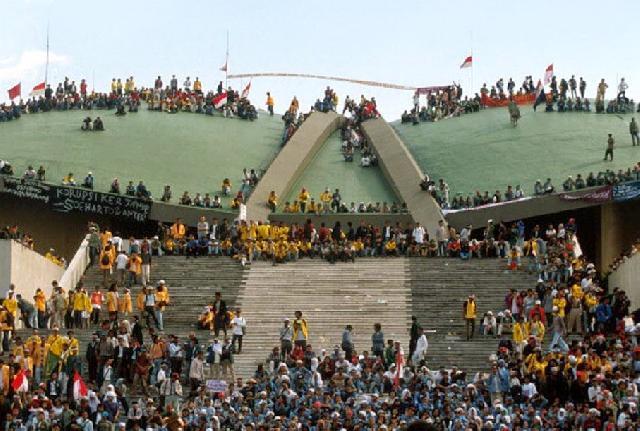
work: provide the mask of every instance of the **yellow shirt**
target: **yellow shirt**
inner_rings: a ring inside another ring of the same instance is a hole
[[[78,339],[74,337],[75,338],[72,338],[68,339],[69,345],[68,349],[71,356],[77,356],[79,353],[79,343]]]
[[[68,342],[67,338],[62,336],[58,336],[50,345],[49,352],[57,356],[61,356],[62,353],[64,348],[64,344]]]
[[[559,307],[558,308],[558,316],[564,318],[565,316],[566,299],[563,297],[557,297],[553,299],[553,306]]]
[[[320,201],[325,204],[329,204],[330,203],[332,199],[332,194],[329,192],[327,191],[320,194]]]
[[[310,195],[308,191],[303,191],[305,192],[301,192],[298,196],[298,201],[301,203],[306,203],[308,199],[309,201]]]
[[[475,301],[467,301],[466,303],[465,314],[465,318],[470,319],[475,319],[476,317],[476,310],[477,306]]]
[[[35,304],[38,311],[44,312],[46,309],[46,299],[44,294],[41,290],[36,293],[35,298]]]
[[[122,298],[119,302],[119,311],[123,313],[131,313],[132,311],[132,300],[131,295],[129,292],[125,292],[122,297]]]
[[[112,291],[108,292],[107,293],[106,298],[107,306],[107,310],[110,312],[117,312],[118,310],[118,297],[116,292],[110,292]]]
[[[86,311],[86,301],[88,298],[87,294],[85,292],[79,291],[81,292],[76,292],[75,296],[74,294],[73,307],[74,311]]]
[[[17,302],[15,299],[11,298],[7,298],[3,301],[2,305],[14,316],[14,319],[17,315]]]

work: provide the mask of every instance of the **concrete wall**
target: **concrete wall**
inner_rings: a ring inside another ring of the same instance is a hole
[[[287,195],[295,182],[317,153],[330,135],[340,126],[343,118],[334,112],[325,113],[315,112],[309,116],[289,141],[281,150],[259,182],[247,202],[247,218],[251,220],[268,220],[270,212],[267,203],[269,193],[274,190],[281,199]]]
[[[343,229],[350,221],[356,228],[362,220],[367,224],[371,224],[375,226],[383,226],[385,221],[389,221],[393,226],[398,221],[404,226],[412,222],[412,216],[407,214],[328,214],[319,216],[308,214],[291,214],[279,213],[270,215],[270,222],[281,222],[288,224],[296,223],[303,224],[310,218],[317,228],[323,221],[327,226],[332,227],[339,220]]]
[[[608,281],[610,290],[616,287],[618,287],[625,291],[631,301],[631,309],[633,310],[640,307],[640,254],[635,254],[629,258],[626,262],[622,263],[617,270],[610,275]]]
[[[460,211],[446,214],[446,219],[448,223],[459,231],[463,227],[469,224],[476,226],[486,226],[487,220],[492,219],[497,222],[502,221],[507,222],[549,214],[600,205],[601,204],[577,200],[569,201],[560,199],[558,194],[554,194],[524,200],[511,202],[501,205],[482,207],[476,209]],[[570,193],[577,196],[589,192],[591,188],[586,191],[583,190]]]
[[[612,202],[601,206],[601,221],[598,250],[599,252],[597,261],[604,272],[609,266],[620,254],[628,251],[632,245],[640,236],[640,224],[638,216],[640,213],[640,200],[624,202]]]
[[[424,175],[407,148],[390,125],[381,118],[363,122],[363,130],[369,142],[378,156],[380,166],[388,182],[402,201],[406,203],[414,221],[421,222],[431,237],[435,237],[438,221],[444,219],[439,206],[429,194],[420,189],[419,184]]]
[[[16,285],[16,292],[22,294],[25,298],[32,299],[38,287],[43,289],[48,296],[51,291],[51,282],[54,280],[60,280],[64,272],[63,268],[54,264],[36,252],[23,246],[15,241],[7,240],[0,240],[0,296],[4,297],[9,288],[10,284]]]

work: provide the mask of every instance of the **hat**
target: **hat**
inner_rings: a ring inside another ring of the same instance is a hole
[[[535,305],[540,305],[541,303],[541,301],[540,300],[536,300],[535,303]]]
[[[161,279],[163,280],[159,280],[158,283],[158,285],[163,285],[165,284],[165,280]]]

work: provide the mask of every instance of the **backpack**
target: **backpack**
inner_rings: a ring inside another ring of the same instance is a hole
[[[101,259],[101,264],[104,265],[110,265],[110,259],[108,255],[104,253]]]

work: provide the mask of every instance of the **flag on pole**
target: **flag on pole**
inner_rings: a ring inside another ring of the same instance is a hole
[[[11,384],[13,389],[15,393],[22,392],[28,392],[28,379],[23,369],[19,369],[21,370],[15,375],[13,380]]]
[[[550,64],[546,69],[545,71],[544,80],[544,85],[548,85],[551,81],[554,74],[553,65],[554,64]]]
[[[74,374],[73,381],[73,389],[74,399],[77,400],[84,397],[87,397],[88,393],[87,387],[85,383],[80,375],[76,369]]]
[[[213,103],[216,109],[219,109],[223,107],[227,102],[227,92],[223,92],[213,97]]]
[[[250,81],[243,90],[241,94],[241,98],[244,99],[248,98],[251,87],[251,79]]]
[[[44,94],[45,90],[45,84],[46,83],[42,82],[33,87],[33,88],[29,95],[32,96],[39,96]]]
[[[9,99],[13,100],[21,95],[21,83],[18,83],[18,84],[8,90]]]
[[[223,66],[221,66],[219,70],[225,72],[229,71],[228,70],[228,60],[229,59],[225,60],[225,62]]]
[[[472,56],[468,56],[463,62],[460,66],[460,69],[472,67]]]

